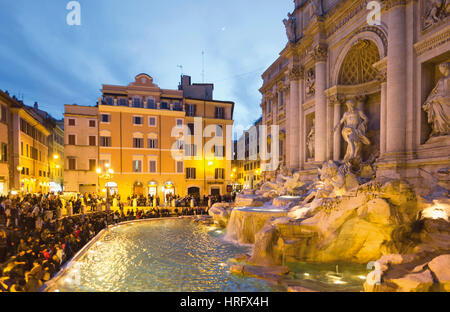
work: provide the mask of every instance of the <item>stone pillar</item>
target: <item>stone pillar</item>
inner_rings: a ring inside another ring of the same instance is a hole
[[[340,160],[341,156],[341,129],[339,129],[339,131],[334,132],[333,137],[333,160],[337,161]],[[341,115],[341,107],[343,98],[337,97],[334,103],[334,110],[333,131],[334,127],[334,126],[338,124],[342,116]]]
[[[329,135],[327,132],[327,102],[325,93],[327,80],[326,79],[327,51],[326,47],[319,45],[314,50],[313,55],[315,62],[315,127],[316,131],[315,142],[315,161],[322,162],[327,160],[327,139]]]
[[[299,144],[299,168],[300,170],[304,169],[304,166],[306,162],[306,149],[307,151],[306,142],[305,123],[305,119],[303,105],[305,89],[304,82],[304,68],[300,66],[299,78],[300,78],[299,82],[298,109],[298,129],[297,144]]]
[[[289,163],[288,167],[291,169],[295,169],[299,168],[300,161],[299,156],[299,151],[302,146],[297,143],[299,143],[298,139],[300,131],[299,112],[299,88],[300,70],[300,66],[294,65],[290,70],[289,76],[290,84],[290,98],[288,114],[287,116],[288,126],[287,132],[288,136]]]
[[[378,72],[377,79],[380,83],[381,94],[380,97],[380,155],[385,154],[386,150],[386,143],[387,135],[386,137],[387,129],[387,104],[386,100],[387,96],[387,58],[385,58],[373,65]]]
[[[334,118],[334,110],[335,102],[337,102],[337,98],[335,94],[334,96],[328,97],[327,100],[327,132],[326,130],[327,135],[326,140],[327,138],[327,144],[326,159],[329,160],[333,158],[334,152],[333,146],[334,138],[333,132],[334,124],[333,126]]]
[[[406,16],[405,1],[389,1],[387,7],[389,12],[388,23],[389,32],[388,41],[387,72],[386,124],[386,156],[396,158],[404,153],[406,149],[406,113],[407,109],[406,80]]]

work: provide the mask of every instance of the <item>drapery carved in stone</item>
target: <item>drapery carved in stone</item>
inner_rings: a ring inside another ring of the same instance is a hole
[[[380,57],[378,49],[374,42],[369,40],[360,40],[350,49],[345,58],[341,67],[339,77],[339,85],[354,85],[369,82],[377,79],[378,72],[373,66],[373,64],[379,61]]]
[[[431,137],[434,137],[450,135],[450,62],[439,64],[439,69],[443,77],[438,82],[427,99],[423,107],[428,116],[428,123],[431,125],[432,129]]]

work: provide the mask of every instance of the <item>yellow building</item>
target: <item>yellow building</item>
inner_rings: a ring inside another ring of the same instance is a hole
[[[36,193],[40,192],[45,193],[49,191],[49,184],[50,180],[49,176],[48,153],[48,137],[50,133],[46,127],[43,119],[31,109],[27,107],[20,101],[14,100],[11,109],[10,136],[12,140],[12,155],[10,164],[11,188],[15,190],[32,193]]]
[[[10,188],[10,168],[9,164],[10,158],[10,152],[11,144],[9,144],[9,125],[11,120],[10,113],[10,108],[12,104],[11,100],[8,94],[0,91],[0,195],[5,195],[9,192]]]
[[[101,98],[98,107],[99,133],[99,165],[98,172],[100,189],[114,193],[118,192],[123,198],[134,194],[157,195],[162,199],[170,193],[182,196],[189,194],[207,195],[212,194],[227,194],[231,180],[231,155],[227,161],[225,157],[225,144],[227,136],[231,131],[234,102],[212,101],[213,84],[191,84],[189,76],[183,76],[178,90],[160,89],[149,75],[139,74],[129,86],[103,85]],[[203,137],[217,133],[222,135],[214,139]],[[195,135],[187,135],[188,130]],[[204,154],[205,147],[209,152]]]

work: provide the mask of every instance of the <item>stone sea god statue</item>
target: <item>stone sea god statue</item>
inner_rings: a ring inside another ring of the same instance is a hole
[[[432,128],[431,138],[432,137],[446,136],[450,134],[450,62],[446,62],[439,65],[439,69],[443,76],[439,81],[428,97],[423,107],[428,116],[428,122]]]
[[[286,34],[288,38],[289,42],[295,42],[296,40],[296,19],[293,14],[289,13],[288,14],[288,19],[284,19],[283,22],[286,28]]]
[[[368,118],[363,112],[356,107],[355,101],[351,100],[347,100],[346,104],[348,110],[343,116],[339,123],[335,127],[332,132],[335,133],[343,123],[344,126],[342,130],[342,135],[344,139],[347,143],[347,149],[346,154],[344,158],[344,162],[347,162],[351,160],[360,160],[361,156],[361,144],[369,145],[370,143],[369,139],[365,136],[367,129]]]

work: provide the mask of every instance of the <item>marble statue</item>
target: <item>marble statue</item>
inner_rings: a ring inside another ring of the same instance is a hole
[[[445,18],[450,14],[450,0],[428,0],[428,8],[426,9],[424,21],[424,27],[425,29],[439,22]]]
[[[313,121],[312,125],[311,130],[307,137],[307,145],[309,153],[309,157],[312,158],[316,157],[315,156],[315,123],[313,118],[312,123]]]
[[[314,95],[315,93],[315,73],[313,69],[312,69],[307,72],[306,81],[306,94],[309,95]]]
[[[368,118],[363,111],[357,108],[354,100],[347,100],[346,104],[348,110],[343,116],[339,123],[335,127],[333,130],[333,133],[337,131],[343,123],[342,135],[344,139],[347,143],[347,149],[346,154],[344,158],[344,162],[347,162],[351,160],[360,160],[361,156],[361,144],[370,145],[369,139],[365,136],[367,129]]]
[[[288,19],[284,19],[283,22],[286,28],[286,32],[289,42],[295,42],[296,40],[296,19],[293,14],[289,13],[288,14]]]
[[[450,134],[450,62],[439,64],[439,69],[443,76],[439,81],[428,97],[423,107],[428,116],[428,123],[431,124],[432,130],[431,137],[445,136]]]

